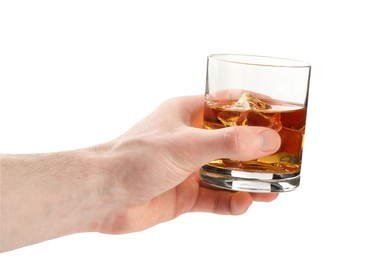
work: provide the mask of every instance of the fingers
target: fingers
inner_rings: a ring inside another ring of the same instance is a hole
[[[216,130],[209,130],[193,129],[188,135],[186,147],[189,155],[192,155],[191,161],[199,167],[212,160],[220,158],[228,158],[236,160],[249,160],[266,156],[275,153],[279,148],[281,144],[281,140],[279,134],[275,131],[271,129],[262,127],[230,127]]]
[[[205,188],[200,187],[198,197],[192,211],[205,212],[227,215],[239,215],[245,213],[251,205],[253,201],[264,202],[269,202],[275,199],[278,194],[270,193],[264,193],[252,194],[245,192],[233,192],[221,190],[216,190]]]
[[[221,190],[213,190],[204,188],[200,188],[198,197],[192,211],[207,212],[226,215],[237,215],[245,213],[249,207],[252,203],[252,197],[248,193],[223,191]]]
[[[187,150],[188,157],[199,166],[218,158],[229,158],[237,160],[248,160],[266,156],[275,153],[279,148],[281,144],[281,140],[279,134],[274,130],[264,127],[230,127],[213,130],[207,130],[191,127],[189,126],[200,126],[202,122],[203,96],[189,96],[171,99],[162,104],[160,112],[164,114],[170,114],[172,118],[177,118],[178,122],[184,123],[187,128],[181,128],[182,134],[174,136],[180,141],[186,154]]]
[[[270,202],[274,200],[278,197],[278,193],[251,193],[252,199],[257,202]]]
[[[160,115],[169,115],[173,119],[178,120],[177,123],[184,123],[189,126],[194,125],[192,126],[201,127],[202,125],[202,115],[204,103],[204,95],[197,95],[195,96],[186,96],[169,99],[162,103],[157,109]]]

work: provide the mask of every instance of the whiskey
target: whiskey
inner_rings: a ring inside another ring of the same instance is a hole
[[[306,107],[295,104],[274,100],[265,96],[248,92],[244,92],[239,99],[230,99],[214,101],[208,98],[205,99],[204,114],[204,129],[217,129],[225,127],[238,126],[259,126],[271,128],[275,130],[280,134],[281,140],[281,147],[277,152],[269,156],[246,161],[240,161],[223,158],[217,159],[208,163],[209,166],[219,168],[253,172],[280,174],[296,174],[300,172],[301,160],[306,117]]]

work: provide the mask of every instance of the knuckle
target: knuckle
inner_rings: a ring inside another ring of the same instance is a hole
[[[227,127],[229,128],[225,128],[223,139],[224,146],[226,150],[235,153],[233,152],[237,152],[241,150],[240,137],[240,132],[238,128],[239,127]]]

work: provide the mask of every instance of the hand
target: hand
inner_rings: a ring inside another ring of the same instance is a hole
[[[277,151],[280,145],[279,135],[274,131],[266,128],[256,127],[233,127],[216,130],[207,130],[199,129],[202,124],[203,97],[198,96],[171,99],[165,102],[153,113],[137,124],[126,133],[109,144],[110,149],[106,152],[111,154],[107,163],[111,178],[116,179],[115,184],[110,183],[108,189],[112,191],[113,198],[110,200],[116,202],[116,208],[110,211],[105,220],[99,227],[98,231],[108,233],[117,233],[130,232],[144,229],[164,221],[170,220],[185,212],[198,211],[235,215],[244,213],[254,200],[267,202],[276,198],[278,194],[251,194],[244,192],[234,192],[209,188],[199,182],[198,169],[203,165],[216,158],[231,158],[239,160],[247,160],[268,155]]]
[[[280,145],[280,136],[273,130],[260,127],[233,127],[216,130],[201,130],[203,101],[201,96],[173,98],[165,102],[155,111],[124,134],[113,141],[89,148],[55,153],[24,155],[0,155],[1,173],[1,200],[0,251],[5,251],[74,233],[96,231],[106,233],[124,233],[142,230],[190,211],[199,211],[235,215],[244,213],[253,201],[270,201],[276,198],[278,194],[253,194],[213,189],[205,186],[199,181],[198,170],[201,166],[216,158],[230,158],[240,160],[247,160],[268,155],[277,151]]]

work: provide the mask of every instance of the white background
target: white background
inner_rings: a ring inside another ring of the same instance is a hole
[[[64,237],[0,255],[1,260],[23,259],[296,259],[390,259],[391,224],[390,220],[391,146],[389,125],[391,74],[390,8],[386,1],[261,1],[240,0],[204,1],[101,1],[97,0],[35,1],[1,0],[0,6],[0,153],[29,153],[59,151],[84,147],[107,141],[121,134],[168,97],[204,93],[206,55],[213,53],[241,53],[283,57],[307,61],[313,65],[301,184],[299,190],[281,195],[275,202],[254,204],[245,215],[233,217],[199,213],[186,214],[170,222],[159,225],[142,232],[124,235],[81,234]]]

